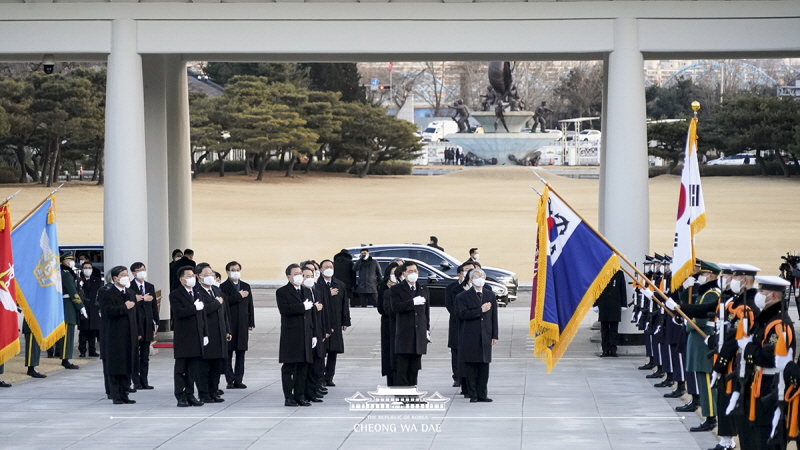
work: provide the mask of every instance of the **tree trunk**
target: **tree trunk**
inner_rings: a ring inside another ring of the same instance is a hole
[[[280,170],[284,169],[285,165],[285,160],[286,152],[281,152],[280,158],[279,161],[279,170]]]
[[[97,177],[97,186],[104,186],[104,155],[105,143],[103,142],[100,147],[100,150],[98,154],[98,159],[97,170],[99,173]]]
[[[244,173],[244,175],[249,176],[251,173],[251,156],[252,158],[251,152],[245,151]]]
[[[50,162],[51,148],[51,141],[47,140],[45,144],[45,149],[44,153],[42,157],[42,161],[41,174],[39,182],[42,184],[46,184],[48,178]]]
[[[285,176],[286,177],[292,177],[293,173],[294,167],[298,159],[293,153],[292,156],[290,160],[289,161]]]
[[[667,174],[672,174],[673,171],[677,166],[679,162],[679,160],[677,159],[673,159],[668,167],[667,172]]]
[[[58,165],[60,161],[60,145],[61,139],[57,136],[54,141],[55,148],[53,154],[51,158],[52,161],[49,170],[49,175],[46,183],[46,187],[51,187],[53,183],[54,178],[58,176]]]
[[[24,143],[20,142],[15,147],[15,152],[18,162],[20,169],[20,175],[17,183],[27,183],[27,167],[25,161],[25,154]]]
[[[225,174],[224,162],[230,151],[230,149],[229,151],[223,152],[218,152],[219,168],[219,176],[224,178]]]
[[[35,176],[32,177],[34,182],[39,183],[41,179],[41,173],[40,169],[39,164],[41,161],[41,155],[37,157],[36,155],[32,155],[33,171],[35,172]]]
[[[102,144],[97,150],[94,161],[94,169],[93,174],[91,180],[93,182],[97,181],[98,176],[100,159],[102,147]]]
[[[261,158],[258,167],[258,174],[256,180],[257,181],[262,181],[268,159],[265,155],[261,155]]]
[[[331,154],[331,158],[329,161],[325,166],[325,167],[329,167],[333,165],[339,158],[339,156],[338,152],[332,155]]]
[[[365,178],[367,175],[371,166],[371,152],[366,156],[366,161],[363,167],[358,176],[360,178]]]
[[[785,159],[779,150],[775,152],[778,159],[781,165],[781,168],[785,177],[790,177],[791,175],[789,169],[789,168],[786,163]]]
[[[760,166],[762,170],[762,175],[764,176],[768,176],[767,168],[764,160],[761,154],[761,150],[756,150],[756,156],[757,162]]]

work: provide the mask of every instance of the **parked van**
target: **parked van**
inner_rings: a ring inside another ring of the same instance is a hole
[[[450,120],[451,121],[436,121],[430,122],[423,132],[422,132],[423,142],[436,142],[445,140],[445,136],[459,132],[458,124],[454,121]]]

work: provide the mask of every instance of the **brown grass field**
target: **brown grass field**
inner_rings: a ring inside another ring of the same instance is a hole
[[[340,174],[315,174],[286,178],[280,173],[268,173],[263,183],[237,175],[220,178],[210,173],[193,182],[193,246],[196,261],[207,261],[220,271],[232,259],[242,262],[245,279],[271,280],[282,279],[285,265],[308,258],[322,259],[331,257],[342,248],[372,243],[427,243],[429,235],[436,235],[447,252],[459,259],[467,259],[469,247],[480,247],[481,263],[515,271],[522,282],[529,281],[533,258],[536,196],[528,185],[540,185],[528,167],[483,167],[437,176],[391,176],[360,179]],[[761,268],[765,274],[777,274],[782,253],[800,251],[800,179],[776,177],[710,177],[702,179],[709,225],[697,236],[697,256],[711,261],[751,263]],[[57,194],[60,243],[102,243],[103,189],[89,183],[70,182]],[[650,180],[651,252],[670,253],[679,183],[678,176],[661,176]],[[570,179],[540,172],[591,224],[597,223],[598,180]],[[18,221],[50,192],[40,185],[2,185],[0,195],[3,199],[21,187],[22,191],[12,202],[13,219]],[[169,255],[150,255],[167,259]]]

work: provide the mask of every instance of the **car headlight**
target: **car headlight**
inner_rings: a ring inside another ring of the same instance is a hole
[[[501,286],[492,286],[492,290],[495,295],[499,296],[503,296],[507,295],[507,289]]]
[[[514,277],[512,276],[500,276],[502,277],[497,277],[497,281],[504,284],[513,284],[514,282]]]

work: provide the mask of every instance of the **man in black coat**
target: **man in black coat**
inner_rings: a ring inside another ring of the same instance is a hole
[[[146,281],[147,276],[146,267],[143,263],[137,262],[131,265],[130,270],[134,280],[130,288],[135,296],[137,304],[136,309],[139,341],[138,341],[136,362],[132,379],[135,389],[142,389],[149,390],[154,388],[148,382],[150,347],[155,338],[159,321],[159,315],[158,304],[156,300],[156,293],[154,285]]]
[[[194,395],[194,387],[197,383],[205,345],[209,343],[207,326],[204,313],[205,304],[195,295],[194,288],[197,280],[192,267],[184,266],[177,271],[178,277],[182,286],[170,293],[170,306],[173,323],[175,365],[174,370],[174,391],[178,407],[203,406],[204,402],[198,400]]]
[[[241,264],[235,261],[231,261],[226,266],[228,279],[219,286],[226,301],[230,328],[231,340],[228,344],[228,352],[225,371],[225,375],[227,383],[227,389],[244,389],[248,387],[242,382],[245,369],[245,353],[248,349],[249,339],[249,332],[255,328],[254,315],[254,305],[252,300],[251,289],[249,284],[240,280],[241,274]],[[235,365],[232,363],[235,355]]]
[[[467,272],[468,272],[476,267],[470,262],[465,262],[458,267],[458,281],[452,283],[445,288],[445,306],[449,314],[448,339],[447,345],[451,350],[451,362],[453,383],[453,387],[461,387],[461,382],[463,377],[459,374],[458,367],[458,345],[459,321],[455,309],[455,299],[457,295],[464,291],[463,283]]]
[[[327,303],[328,305],[329,290],[323,285],[316,282],[316,262],[308,261],[302,264],[303,276],[304,276],[303,285],[311,291],[311,300],[314,306],[311,310],[312,318],[313,337],[317,339],[318,344],[314,348],[312,352],[312,363],[308,367],[305,398],[312,402],[322,402],[322,397],[328,392],[324,385],[324,374],[327,339],[332,332],[329,323]]]
[[[113,286],[103,290],[99,302],[101,310],[101,316],[105,322],[105,335],[101,343],[109,379],[109,395],[115,404],[131,404],[136,402],[128,397],[129,378],[133,371],[136,345],[138,340],[136,323],[135,300],[131,292],[127,289],[130,285],[127,268],[123,266],[115,266],[110,273]]]
[[[391,287],[392,309],[396,318],[395,352],[396,356],[396,385],[401,386],[416,386],[418,379],[418,372],[421,368],[421,358],[427,351],[427,345],[430,333],[430,319],[429,293],[427,288],[417,283],[418,277],[418,268],[415,262],[407,262],[402,265],[405,281]]]
[[[228,354],[227,343],[231,338],[224,300],[221,290],[213,285],[215,281],[214,272],[210,265],[202,263],[196,266],[195,273],[199,282],[194,288],[195,297],[203,301],[208,342],[204,347],[200,368],[200,375],[197,383],[201,401],[205,403],[220,403],[225,401],[219,395],[219,382],[224,369],[225,362]]]
[[[285,406],[308,406],[312,405],[304,397],[308,366],[313,361],[312,352],[317,343],[317,338],[313,336],[311,291],[303,286],[304,275],[299,265],[291,264],[286,268],[285,273],[289,282],[276,291],[276,301],[281,317],[281,332],[279,344],[279,361],[282,365],[281,371],[283,388],[285,399]],[[313,272],[306,271],[308,276],[313,277]]]
[[[177,264],[183,257],[183,252],[179,249],[174,249],[172,252],[172,258],[168,264],[169,278],[169,293],[181,286],[180,285],[179,278],[177,274],[178,267]]]
[[[459,336],[459,357],[467,386],[467,392],[470,398],[470,402],[489,402],[493,401],[488,396],[487,388],[491,359],[492,347],[498,341],[498,309],[495,296],[491,289],[485,286],[486,275],[480,268],[470,271],[470,279],[472,287],[456,296],[456,314],[459,319],[460,331]]]
[[[352,257],[346,249],[342,249],[338,254],[334,255],[333,260],[335,277],[346,286],[345,299],[350,305],[352,297],[355,280],[355,275],[353,271],[353,266]]]
[[[361,307],[376,306],[377,304],[378,283],[382,280],[382,275],[379,263],[371,257],[367,248],[360,249],[360,258],[356,263],[354,269],[358,273],[357,283],[354,290],[358,295],[361,303]]]
[[[337,358],[338,353],[344,353],[344,342],[343,333],[351,324],[349,305],[346,296],[346,287],[343,282],[334,277],[334,263],[330,260],[323,260],[321,264],[322,276],[319,282],[328,292],[327,304],[329,324],[332,332],[326,343],[326,350],[327,356],[324,373],[325,386],[335,386],[333,380]]]
[[[170,266],[171,270],[174,271],[175,279],[177,283],[175,289],[177,289],[181,284],[179,280],[180,276],[178,273],[179,270],[184,267],[190,267],[194,270],[197,264],[193,259],[194,255],[193,250],[187,248],[182,252],[182,256],[176,261],[173,262]],[[173,251],[173,256],[175,256],[175,251]]]
[[[99,274],[95,275],[96,270],[89,261],[83,263],[78,279],[79,284],[82,294],[84,306],[87,312],[87,317],[79,317],[78,329],[79,331],[79,349],[80,357],[85,357],[88,345],[89,356],[94,357],[99,356],[96,344],[99,337],[100,322],[100,318],[97,295],[99,290],[103,285],[103,281]]]
[[[616,272],[594,304],[593,310],[599,314],[599,319],[601,326],[602,357],[617,357],[617,348],[618,326],[621,319],[621,312],[627,309],[627,294],[624,274],[621,270]]]

